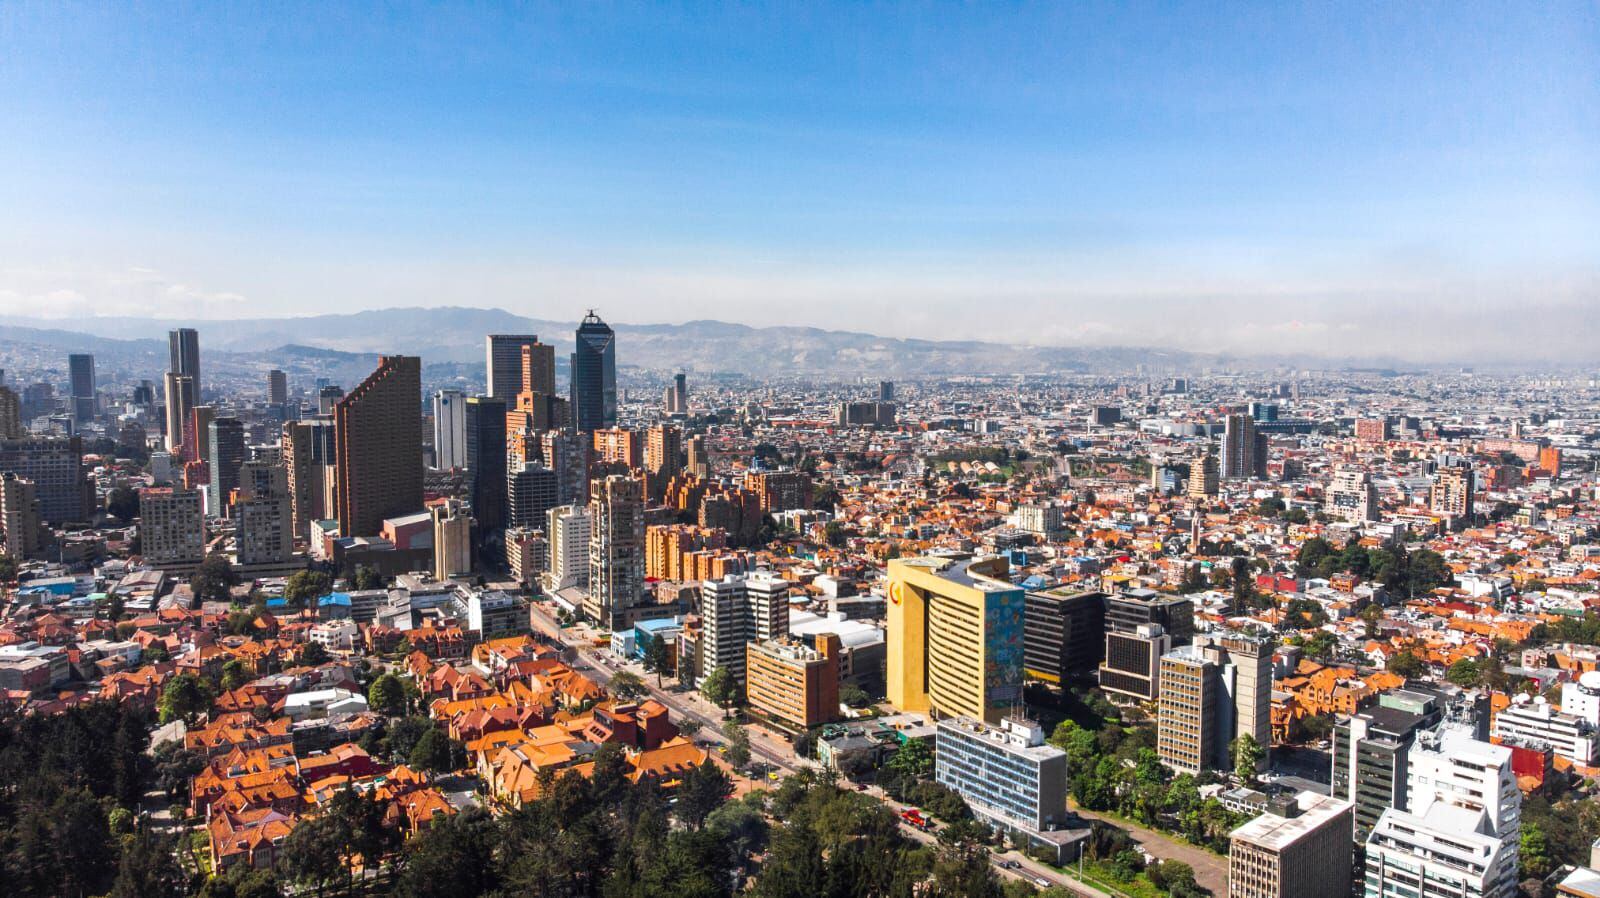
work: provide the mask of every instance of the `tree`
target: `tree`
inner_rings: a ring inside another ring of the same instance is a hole
[[[703,725],[698,718],[687,717],[680,720],[677,725],[680,733],[684,737],[692,739],[699,732]]]
[[[1253,781],[1266,755],[1266,751],[1250,733],[1244,733],[1234,740],[1232,748],[1236,776],[1241,780],[1248,782]]]
[[[643,664],[647,672],[655,674],[657,681],[658,689],[662,684],[662,676],[673,669],[672,659],[667,645],[664,639],[658,636],[651,636],[646,639],[643,655]]]
[[[210,683],[192,673],[181,673],[169,680],[162,692],[158,703],[159,717],[162,724],[179,719],[187,721],[209,710],[213,696]]]
[[[229,602],[231,598],[231,589],[238,581],[232,566],[226,557],[218,554],[207,555],[196,573],[191,577],[190,584],[196,602]]]
[[[871,699],[865,690],[854,684],[846,684],[839,689],[839,699],[845,705],[851,708],[857,709],[866,707],[871,704]]]
[[[371,709],[387,716],[399,716],[405,713],[407,706],[407,695],[404,683],[401,678],[392,673],[384,673],[374,680],[368,690],[368,704]]]
[[[303,570],[295,573],[288,578],[284,586],[283,597],[289,606],[296,608],[314,608],[317,601],[329,593],[331,586],[331,580],[328,574],[319,571]]]
[[[1147,868],[1146,872],[1151,884],[1171,895],[1186,895],[1192,893],[1197,886],[1193,868],[1186,863],[1176,860],[1164,860]]]
[[[1538,823],[1525,821],[1521,826],[1519,860],[1521,867],[1521,879],[1533,878],[1542,879],[1549,875],[1553,867],[1547,838],[1545,833]]]
[[[715,667],[701,684],[701,692],[711,702],[723,708],[725,717],[730,706],[736,694],[736,687],[731,674],[725,667],[719,665]]]
[[[245,864],[236,864],[229,867],[225,873],[208,878],[199,892],[199,898],[283,898],[275,872],[271,870],[256,870]]]
[[[17,574],[17,560],[8,554],[0,553],[0,583],[9,583],[15,581]]]
[[[318,896],[323,895],[330,886],[345,876],[347,867],[340,850],[346,839],[341,823],[331,815],[324,814],[302,821],[292,829],[285,839],[279,858],[280,869],[285,877],[303,889],[313,889]]]
[[[1389,659],[1386,666],[1387,670],[1407,679],[1412,679],[1422,676],[1426,671],[1426,664],[1412,652],[1408,650],[1398,653]]]
[[[108,493],[106,503],[106,511],[125,525],[138,517],[140,508],[140,497],[138,492],[125,486],[120,486],[113,489]]]
[[[723,733],[728,741],[727,750],[725,756],[729,764],[736,769],[742,768],[751,762],[751,751],[748,731],[736,721],[731,720],[726,722],[723,727]]]
[[[710,761],[706,761],[685,771],[676,794],[677,800],[676,814],[685,824],[697,829],[702,826],[710,814],[719,808],[732,795],[733,785],[726,773]]]
[[[436,727],[430,718],[421,715],[405,717],[388,723],[383,740],[384,748],[391,758],[399,762],[404,762],[409,759],[413,751],[425,733]]]
[[[332,659],[327,651],[320,643],[312,642],[306,642],[299,647],[297,655],[298,664],[305,666],[316,666],[327,663]]]
[[[116,877],[108,898],[179,898],[186,894],[186,879],[177,865],[172,862],[175,846],[171,837],[157,835],[146,828],[124,837]]]
[[[765,816],[755,807],[743,801],[722,803],[705,818],[705,828],[732,849],[736,857],[743,858],[763,850],[767,843],[769,828]]]
[[[409,762],[412,767],[438,773],[450,772],[454,767],[454,748],[447,733],[436,726],[431,726],[420,737],[410,753]]]
[[[363,591],[383,588],[386,580],[374,569],[365,565],[358,565],[354,572],[352,580],[352,588],[358,591]]]
[[[493,851],[501,836],[493,820],[482,811],[474,810],[436,820],[407,844],[406,861],[397,879],[394,894],[402,898],[476,898],[497,888],[501,884]]]
[[[613,696],[622,699],[634,699],[642,697],[648,694],[648,688],[638,675],[623,669],[612,676],[608,685],[608,689]]]
[[[1470,688],[1478,685],[1482,676],[1482,672],[1478,663],[1471,659],[1463,658],[1453,663],[1447,670],[1445,675],[1447,680],[1456,685],[1466,688]]]
[[[887,769],[902,776],[921,779],[932,774],[934,761],[932,751],[925,741],[917,739],[906,739],[884,765]]]
[[[230,660],[224,664],[221,679],[221,686],[224,691],[232,691],[239,688],[251,680],[252,674],[246,665],[240,660],[236,658]]]

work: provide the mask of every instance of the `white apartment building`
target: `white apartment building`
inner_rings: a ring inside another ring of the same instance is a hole
[[[587,588],[589,577],[589,546],[591,538],[591,521],[587,507],[579,505],[565,505],[550,509],[546,532],[549,543],[549,568],[544,574],[544,585],[547,592],[574,587]]]

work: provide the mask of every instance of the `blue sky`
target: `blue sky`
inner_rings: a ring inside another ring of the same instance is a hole
[[[1600,302],[1600,15],[1595,4],[725,5],[564,4],[537,8],[13,3],[0,11],[0,313],[57,315],[141,313],[229,317],[404,305],[499,306],[538,317],[576,317],[593,304],[620,321],[722,320],[806,324],[919,336],[1326,352],[1374,349],[1423,358],[1528,351],[1532,339],[1557,356],[1591,352]]]

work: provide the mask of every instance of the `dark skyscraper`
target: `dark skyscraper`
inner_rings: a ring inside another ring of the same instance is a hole
[[[407,356],[382,356],[378,369],[334,406],[338,477],[337,508],[342,536],[371,536],[380,532],[384,518],[423,511],[423,475],[421,407],[421,359]]]
[[[493,334],[486,337],[486,374],[487,384],[486,395],[503,400],[509,405],[515,403],[518,393],[523,389],[522,348],[526,345],[538,343],[537,335]]]
[[[506,528],[507,478],[506,402],[491,396],[468,397],[465,403],[465,442],[466,464],[471,482],[471,502],[479,534],[486,536]]]
[[[95,371],[94,356],[90,354],[71,354],[68,358],[69,364],[70,386],[73,418],[77,422],[85,422],[93,419],[95,411]]]
[[[615,340],[614,331],[591,310],[582,321],[576,332],[576,348],[571,357],[571,412],[576,431],[587,432],[615,426],[617,418]]]
[[[169,372],[191,377],[194,402],[201,402],[201,386],[198,335],[196,330],[189,328],[180,328],[169,332]]]
[[[210,421],[208,438],[210,479],[208,487],[208,514],[221,515],[232,491],[239,486],[239,474],[246,456],[244,429],[241,421],[233,417],[219,417]]]
[[[286,374],[283,370],[273,369],[268,372],[268,404],[274,406],[282,406],[286,404],[288,398]]]

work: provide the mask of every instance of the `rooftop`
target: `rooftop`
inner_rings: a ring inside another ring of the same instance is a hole
[[[1268,850],[1279,851],[1293,844],[1351,807],[1350,803],[1306,791],[1295,797],[1300,813],[1291,818],[1269,812],[1264,813],[1233,831],[1232,837],[1244,840]]]

